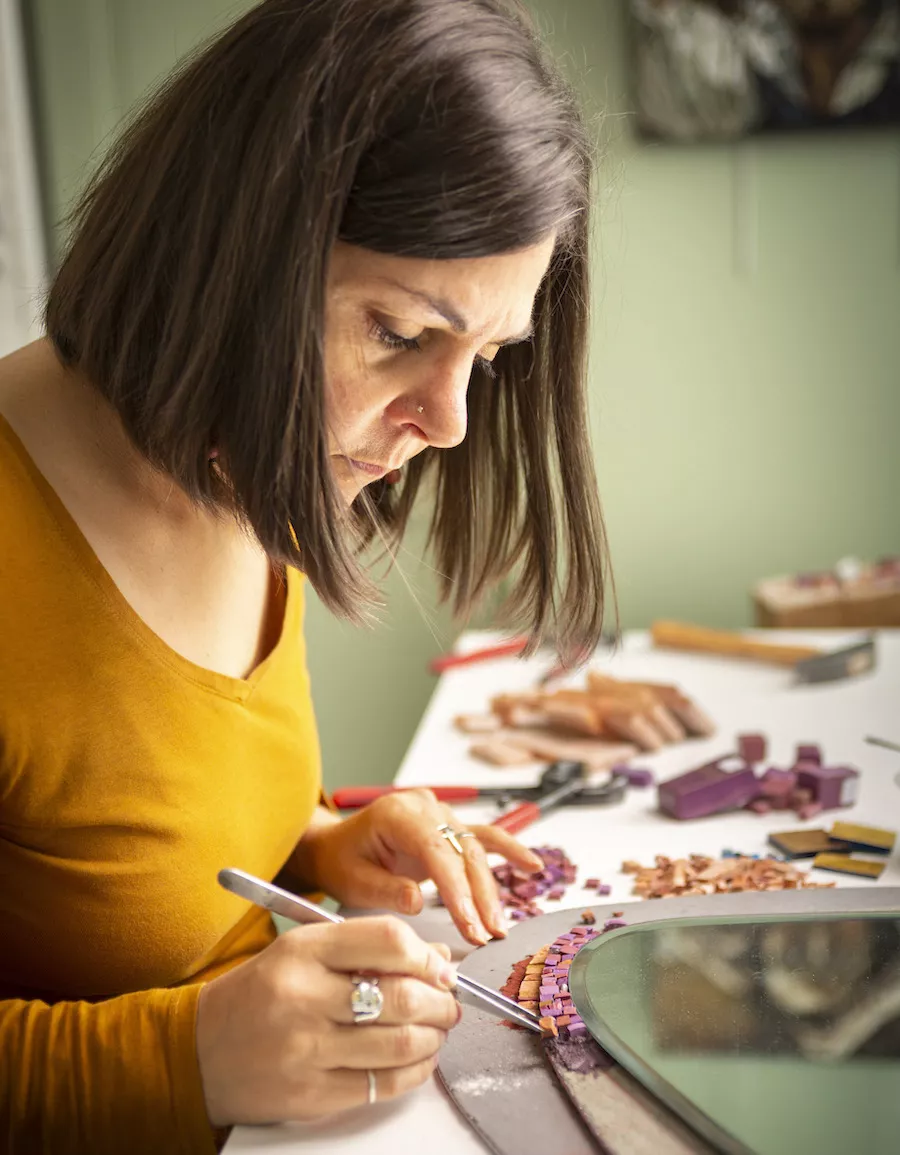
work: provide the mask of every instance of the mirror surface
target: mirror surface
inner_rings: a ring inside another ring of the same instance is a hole
[[[690,919],[640,924],[602,935],[580,951],[571,967],[570,988],[577,1008],[594,1037],[623,1066],[723,1152],[760,1155],[873,1155],[900,1151],[900,915],[860,914],[851,916]]]

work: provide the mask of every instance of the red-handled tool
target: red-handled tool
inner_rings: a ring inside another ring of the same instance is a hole
[[[435,674],[440,674],[449,669],[471,664],[490,659],[521,654],[528,644],[527,638],[515,638],[489,647],[463,654],[448,654],[433,659],[429,664],[429,670]]]
[[[538,800],[522,803],[500,816],[491,823],[511,834],[516,834],[534,822],[546,812],[563,803],[570,797],[581,792],[584,787],[580,777],[576,777]]]
[[[338,809],[345,810],[362,808],[381,796],[415,788],[410,787],[376,786],[341,787],[334,791],[331,797],[334,804]],[[509,788],[482,788],[471,786],[428,786],[439,801],[451,803],[475,801],[480,798],[489,798],[508,797],[513,791]]]
[[[429,785],[423,788],[431,790],[440,802],[467,802],[479,799],[496,799],[508,801],[514,799],[537,799],[574,780],[581,783],[584,773],[584,764],[572,761],[560,761],[552,764],[543,771],[537,783],[530,787],[518,787],[435,786]],[[414,787],[378,786],[339,787],[332,795],[333,804],[340,810],[358,809],[365,806],[381,796]]]

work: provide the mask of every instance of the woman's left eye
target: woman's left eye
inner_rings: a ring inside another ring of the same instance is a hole
[[[371,335],[387,348],[395,350],[421,351],[420,338],[405,338],[387,328],[381,323],[377,321],[372,321]],[[490,379],[495,379],[497,374],[491,360],[479,355],[474,359],[474,367],[480,370]]]
[[[405,338],[393,332],[378,322],[373,322],[372,335],[386,347],[392,349],[402,349],[418,351],[421,349],[419,338]]]

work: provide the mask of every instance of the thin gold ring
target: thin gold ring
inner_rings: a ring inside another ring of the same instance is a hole
[[[459,841],[459,837],[462,832],[458,832],[449,823],[443,823],[437,827],[440,836],[447,840],[456,852],[460,855],[464,855],[464,849]]]

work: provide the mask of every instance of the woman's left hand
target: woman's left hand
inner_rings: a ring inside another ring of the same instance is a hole
[[[460,933],[471,943],[482,946],[490,936],[503,937],[506,933],[497,887],[487,861],[487,852],[502,854],[513,866],[529,874],[543,870],[543,861],[506,832],[490,825],[466,826],[427,789],[413,789],[384,795],[348,818],[309,830],[298,847],[306,865],[304,876],[344,905],[360,908],[386,908],[402,914],[418,914],[424,904],[418,883],[432,878]],[[464,852],[460,854],[438,828],[445,824],[467,835],[458,842]]]

